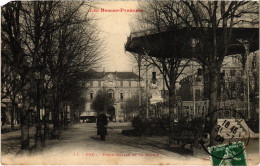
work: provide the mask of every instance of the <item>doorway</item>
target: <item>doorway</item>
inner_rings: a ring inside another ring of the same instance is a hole
[[[109,121],[115,122],[116,120],[115,111],[115,107],[113,106],[108,106],[107,109],[107,114],[109,114]]]

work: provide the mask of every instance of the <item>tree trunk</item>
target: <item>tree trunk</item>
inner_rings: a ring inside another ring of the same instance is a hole
[[[79,124],[80,120],[80,110],[78,110],[78,121],[77,121]]]
[[[57,80],[55,75],[53,79],[54,81],[54,101],[53,116],[53,126],[52,137],[55,138],[59,138],[59,106],[58,93]]]
[[[24,101],[24,105],[20,112],[21,124],[21,149],[24,150],[29,150],[29,129],[30,121],[30,117],[29,113],[30,114],[28,110],[29,110],[29,101],[28,99]]]
[[[58,138],[59,136],[59,103],[55,103],[58,101],[56,99],[55,101],[54,107],[53,114],[54,112],[53,116],[54,114],[53,123],[53,130],[52,134],[54,138]]]
[[[42,137],[41,128],[42,123],[40,117],[40,86],[39,88],[40,84],[39,82],[36,83],[37,89],[37,96],[36,98],[37,102],[36,106],[37,104],[37,111],[36,115],[37,119],[36,128],[36,144],[35,146],[36,150],[42,150],[43,141]]]
[[[61,129],[65,130],[63,129],[65,129],[64,125],[65,127],[64,118],[64,105],[65,104],[61,103],[61,107],[60,108],[62,109],[61,114],[61,127],[60,125]]]
[[[45,107],[45,111],[44,122],[44,146],[48,145],[49,133],[49,108]]]
[[[11,112],[11,123],[10,121],[11,125],[10,131],[13,131],[14,129],[14,118],[15,106],[15,102],[13,99],[12,103]]]
[[[65,112],[64,116],[65,124],[65,129],[69,128],[68,127],[68,117],[66,116],[68,116],[67,112],[68,114],[67,104],[65,104]]]
[[[169,145],[171,145],[171,137],[173,130],[174,122],[176,107],[176,102],[175,87],[175,83],[171,83],[169,90],[169,117],[170,121],[169,134]]]
[[[70,114],[70,126],[75,124],[75,116],[76,112],[75,114],[74,110],[72,106],[71,108],[70,111],[71,109]]]
[[[211,70],[210,75],[210,80],[209,84],[210,86],[209,103],[209,116],[211,121],[210,138],[210,143],[211,145],[215,145],[215,139],[218,133],[215,130],[217,126],[217,114],[218,116],[217,107],[217,98],[218,92],[217,94],[218,86],[218,78],[220,71],[221,70],[216,68],[218,67],[215,67]]]
[[[208,72],[205,65],[202,65],[203,75],[203,86],[204,84],[203,89],[203,95],[204,99],[203,97],[204,101],[205,99],[209,99],[209,86],[208,81],[209,83],[208,79],[209,81],[208,77],[209,79]]]

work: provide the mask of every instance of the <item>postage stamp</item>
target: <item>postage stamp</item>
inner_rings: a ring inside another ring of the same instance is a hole
[[[212,164],[215,166],[215,165],[224,166],[234,165],[245,166],[247,165],[246,160],[246,155],[244,149],[244,143],[242,142],[237,142],[239,143],[228,144],[230,145],[225,145],[213,146],[208,148],[211,155]]]
[[[215,147],[222,146],[225,144],[230,145],[234,143],[235,142],[242,141],[243,143],[243,147],[248,145],[248,144],[250,140],[250,133],[245,131],[247,129],[243,127],[242,126],[242,122],[246,122],[246,119],[239,111],[233,110],[229,112],[237,116],[233,117],[221,119],[220,118],[218,122],[215,122],[218,124],[205,125],[204,127],[204,131],[207,132],[207,130],[212,130],[215,132],[213,138],[215,141]],[[219,157],[212,154],[208,147],[212,147],[208,138],[205,137],[200,140],[200,144],[201,144],[203,149],[210,155],[220,159]],[[219,109],[216,113],[220,113]],[[244,150],[244,148],[241,149]],[[214,148],[213,151],[214,153]]]

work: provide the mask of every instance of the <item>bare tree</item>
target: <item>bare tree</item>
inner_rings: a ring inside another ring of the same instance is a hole
[[[11,2],[2,7],[2,15],[4,19],[2,19],[2,42],[7,45],[9,52],[5,51],[6,58],[11,66],[10,70],[14,70],[13,74],[17,72],[22,83],[20,92],[22,93],[24,105],[21,112],[22,128],[21,126],[22,142],[22,149],[29,149],[29,138],[27,134],[29,130],[28,113],[29,106],[37,104],[37,108],[51,106],[50,104],[53,103],[53,108],[55,128],[56,130],[59,113],[59,106],[62,101],[68,102],[68,96],[70,91],[69,86],[74,80],[82,81],[88,77],[88,71],[96,65],[102,57],[99,54],[100,43],[97,38],[97,34],[93,27],[93,18],[88,15],[89,14],[81,11],[87,8],[90,2],[71,2],[51,1],[45,2]],[[49,99],[52,95],[54,98],[54,103]],[[39,78],[35,78],[36,74],[39,74]],[[39,79],[39,83],[34,79]],[[31,99],[35,99],[32,104]],[[39,113],[37,119],[39,122]],[[40,106],[40,99],[42,104]]]
[[[178,17],[162,5],[165,3],[171,4],[171,2],[152,1],[150,2],[143,2],[139,4],[139,8],[143,9],[145,12],[137,16],[137,20],[141,28],[138,28],[146,31],[140,32],[144,37],[142,42],[144,43],[142,48],[144,56],[142,56],[148,64],[156,66],[162,75],[166,86],[169,92],[169,114],[172,124],[175,118],[176,106],[176,82],[178,78],[182,73],[185,68],[188,64],[190,60],[182,58],[182,55],[188,54],[188,50],[190,50],[190,36],[188,31],[182,34],[175,33],[174,30],[179,28],[182,23]],[[151,40],[148,35],[152,35],[153,34],[157,34],[157,37]],[[147,34],[147,30],[147,28],[149,32]],[[165,33],[167,30],[169,33]]]
[[[209,114],[211,119],[212,127],[211,134],[211,138],[210,142],[214,145],[214,139],[217,133],[214,132],[214,128],[217,123],[217,102],[218,80],[220,76],[220,70],[225,56],[229,55],[232,51],[231,47],[235,40],[237,39],[233,30],[237,27],[252,27],[258,24],[258,7],[259,7],[257,2],[241,1],[202,1],[189,1],[181,1],[183,7],[180,9],[164,4],[164,7],[174,12],[182,21],[193,33],[194,39],[197,39],[193,42],[195,49],[194,56],[200,61],[202,65],[206,67],[209,71],[209,102]],[[250,43],[250,37],[248,33],[243,32]],[[183,9],[187,11],[185,15],[182,14]],[[243,35],[240,37],[243,38]],[[246,59],[246,56],[243,57]]]
[[[24,64],[24,56],[25,56],[24,52],[22,39],[21,20],[22,6],[22,2],[11,2],[2,7],[2,41],[6,47],[9,51],[5,53],[6,49],[2,50],[3,55],[5,60],[9,61],[11,71],[18,74],[20,78],[24,83],[20,91],[22,95],[24,104],[20,111],[21,127],[21,149],[29,149],[29,130],[27,121],[25,119],[27,111],[29,108],[29,96],[27,91],[23,91],[23,87],[28,87],[28,68]],[[15,81],[18,77],[12,77],[10,81]]]
[[[254,27],[258,25],[258,3],[246,1],[229,1],[231,2],[221,1],[175,1],[171,2],[167,1],[153,1],[145,3],[139,7],[146,11],[138,18],[143,32],[139,37],[144,40],[140,42],[143,44],[142,48],[137,47],[138,52],[145,53],[151,57],[157,57],[160,63],[160,69],[163,69],[163,75],[169,75],[169,81],[165,81],[166,85],[169,89],[170,95],[174,93],[174,85],[179,68],[181,57],[193,56],[202,65],[203,69],[209,70],[209,113],[211,120],[211,143],[214,144],[214,140],[217,133],[214,132],[214,127],[217,123],[217,109],[218,81],[221,67],[224,57],[236,53],[248,54],[248,45],[253,40],[257,40],[258,31],[242,30],[237,27]],[[174,112],[174,107],[171,103],[171,96],[169,96],[170,104],[170,114]],[[238,38],[239,35],[240,49],[237,48]],[[243,56],[243,62],[246,63],[246,56]],[[132,33],[133,36],[138,36],[138,33]],[[155,65],[157,61],[151,60]],[[241,46],[245,47],[241,52]],[[251,43],[256,44],[255,41]]]

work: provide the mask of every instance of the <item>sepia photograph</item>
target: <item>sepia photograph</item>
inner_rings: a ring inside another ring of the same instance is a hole
[[[14,1],[1,2],[1,165],[209,165],[220,166],[227,165],[234,166],[259,165],[259,30],[259,1],[220,0],[175,0],[97,1],[52,0],[24,1]]]

